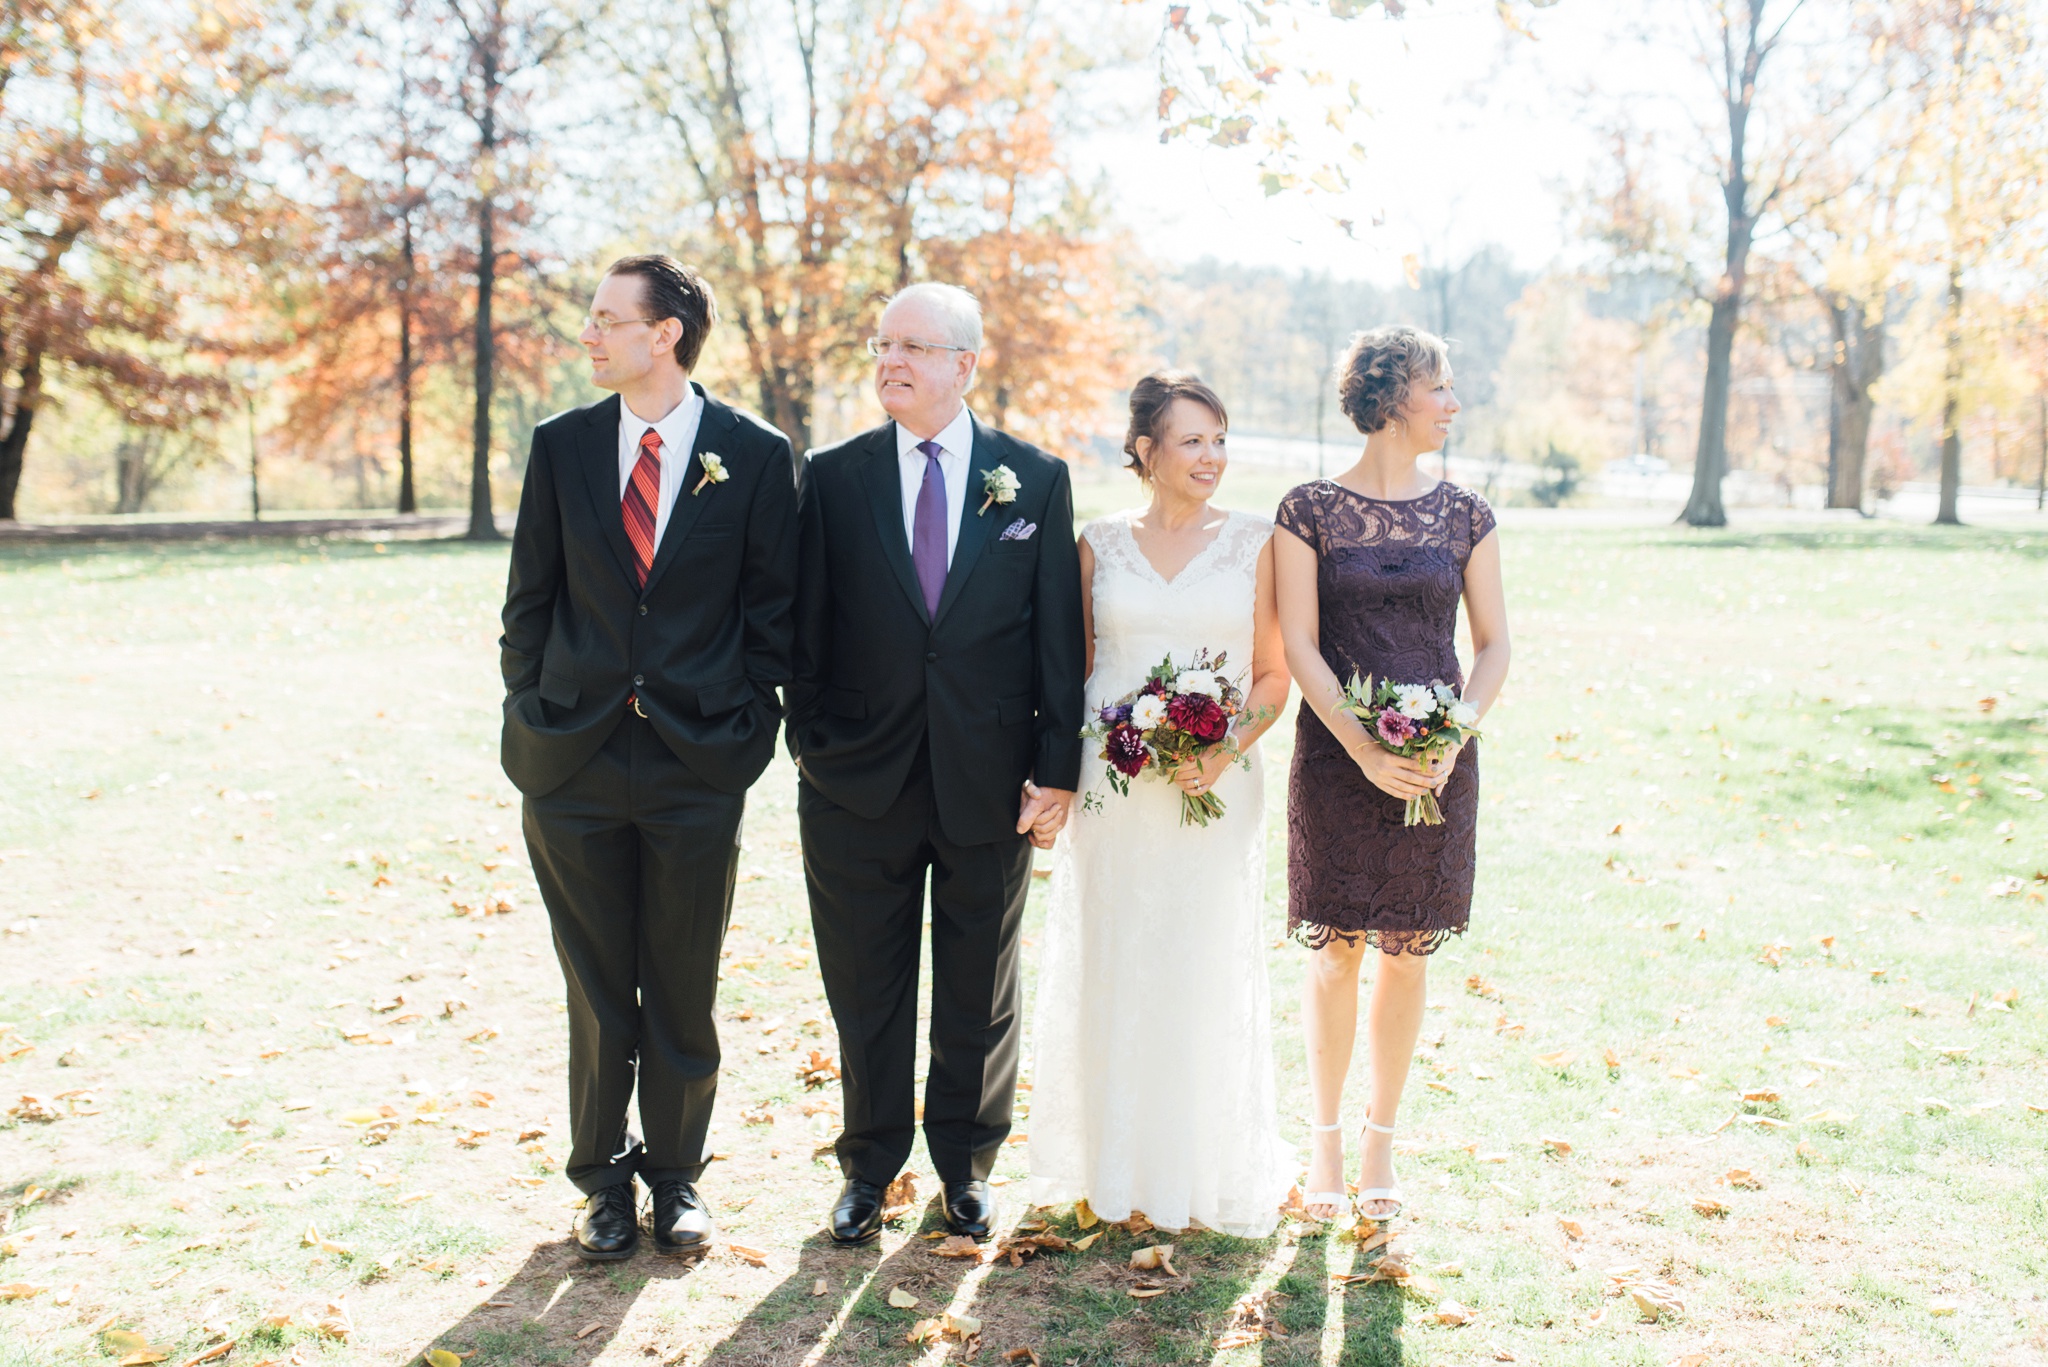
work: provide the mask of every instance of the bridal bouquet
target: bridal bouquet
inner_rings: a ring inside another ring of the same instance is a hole
[[[1455,689],[1438,679],[1427,685],[1397,683],[1366,677],[1362,682],[1355,673],[1338,708],[1359,718],[1382,747],[1392,753],[1433,766],[1446,752],[1480,735],[1477,710],[1461,699]],[[1405,826],[1444,824],[1435,793],[1425,793],[1406,802]]]
[[[1244,711],[1244,693],[1222,672],[1227,653],[1218,653],[1212,660],[1204,649],[1188,665],[1176,665],[1169,656],[1150,671],[1144,684],[1121,699],[1100,707],[1097,720],[1083,729],[1082,738],[1102,741],[1100,757],[1108,763],[1107,780],[1121,794],[1128,795],[1130,780],[1150,769],[1158,777],[1168,777],[1185,762],[1198,761],[1204,749],[1221,742],[1236,762],[1249,765],[1228,739],[1231,723]],[[1183,790],[1181,825],[1205,825],[1224,814],[1224,804],[1212,791],[1194,795]]]

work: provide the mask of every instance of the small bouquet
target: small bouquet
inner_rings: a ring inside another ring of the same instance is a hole
[[[1245,700],[1241,689],[1222,673],[1227,654],[1219,653],[1212,660],[1204,649],[1187,666],[1176,665],[1169,656],[1150,671],[1144,684],[1118,701],[1101,706],[1096,721],[1083,728],[1082,738],[1102,741],[1100,757],[1107,762],[1109,783],[1121,794],[1128,795],[1130,780],[1150,769],[1159,777],[1168,777],[1184,763],[1199,760],[1202,750],[1222,742],[1234,760],[1248,768],[1249,764],[1228,738],[1232,721],[1243,712]],[[1182,825],[1205,825],[1224,814],[1224,803],[1211,791],[1197,795],[1182,791]]]
[[[1479,735],[1477,710],[1461,699],[1456,690],[1439,679],[1425,685],[1359,678],[1355,673],[1338,708],[1359,718],[1382,747],[1392,753],[1433,766],[1448,751]],[[1444,824],[1435,793],[1426,793],[1406,801],[1405,826]]]

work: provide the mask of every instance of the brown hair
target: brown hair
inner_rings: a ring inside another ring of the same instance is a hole
[[[717,321],[717,307],[711,287],[696,271],[666,253],[628,256],[609,265],[606,275],[633,275],[643,280],[643,307],[654,321],[676,318],[683,327],[674,349],[675,359],[686,372],[694,369],[713,324]]]
[[[1436,335],[1404,325],[1390,325],[1355,333],[1335,369],[1340,407],[1363,435],[1378,432],[1395,420],[1407,404],[1416,380],[1435,380],[1450,370],[1448,344]]]
[[[1198,377],[1188,372],[1167,370],[1146,375],[1133,386],[1129,403],[1130,421],[1123,447],[1129,459],[1128,468],[1144,477],[1147,473],[1137,450],[1138,441],[1142,436],[1157,445],[1163,439],[1166,417],[1176,399],[1186,399],[1202,404],[1227,428],[1229,420],[1223,404],[1218,395]]]

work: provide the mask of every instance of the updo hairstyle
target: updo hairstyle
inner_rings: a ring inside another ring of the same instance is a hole
[[[1340,407],[1361,433],[1371,435],[1393,423],[1407,404],[1417,380],[1433,382],[1450,370],[1447,342],[1436,335],[1404,325],[1390,325],[1355,333],[1335,369]]]
[[[1176,399],[1189,399],[1206,407],[1227,430],[1229,420],[1223,404],[1218,395],[1198,377],[1190,372],[1167,370],[1146,375],[1133,386],[1129,402],[1130,420],[1123,448],[1129,459],[1127,467],[1143,479],[1150,477],[1137,451],[1140,437],[1149,439],[1155,447],[1164,439],[1167,415]]]

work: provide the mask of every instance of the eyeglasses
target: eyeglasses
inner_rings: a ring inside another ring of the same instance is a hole
[[[911,361],[920,361],[935,351],[964,352],[973,350],[971,348],[935,343],[912,339],[899,339],[875,336],[866,339],[865,346],[870,355],[877,358],[883,358],[894,352]]]
[[[610,331],[617,326],[632,323],[642,323],[653,324],[664,320],[654,318],[600,319],[587,315],[583,319],[585,330],[596,330],[602,339],[608,337]]]

